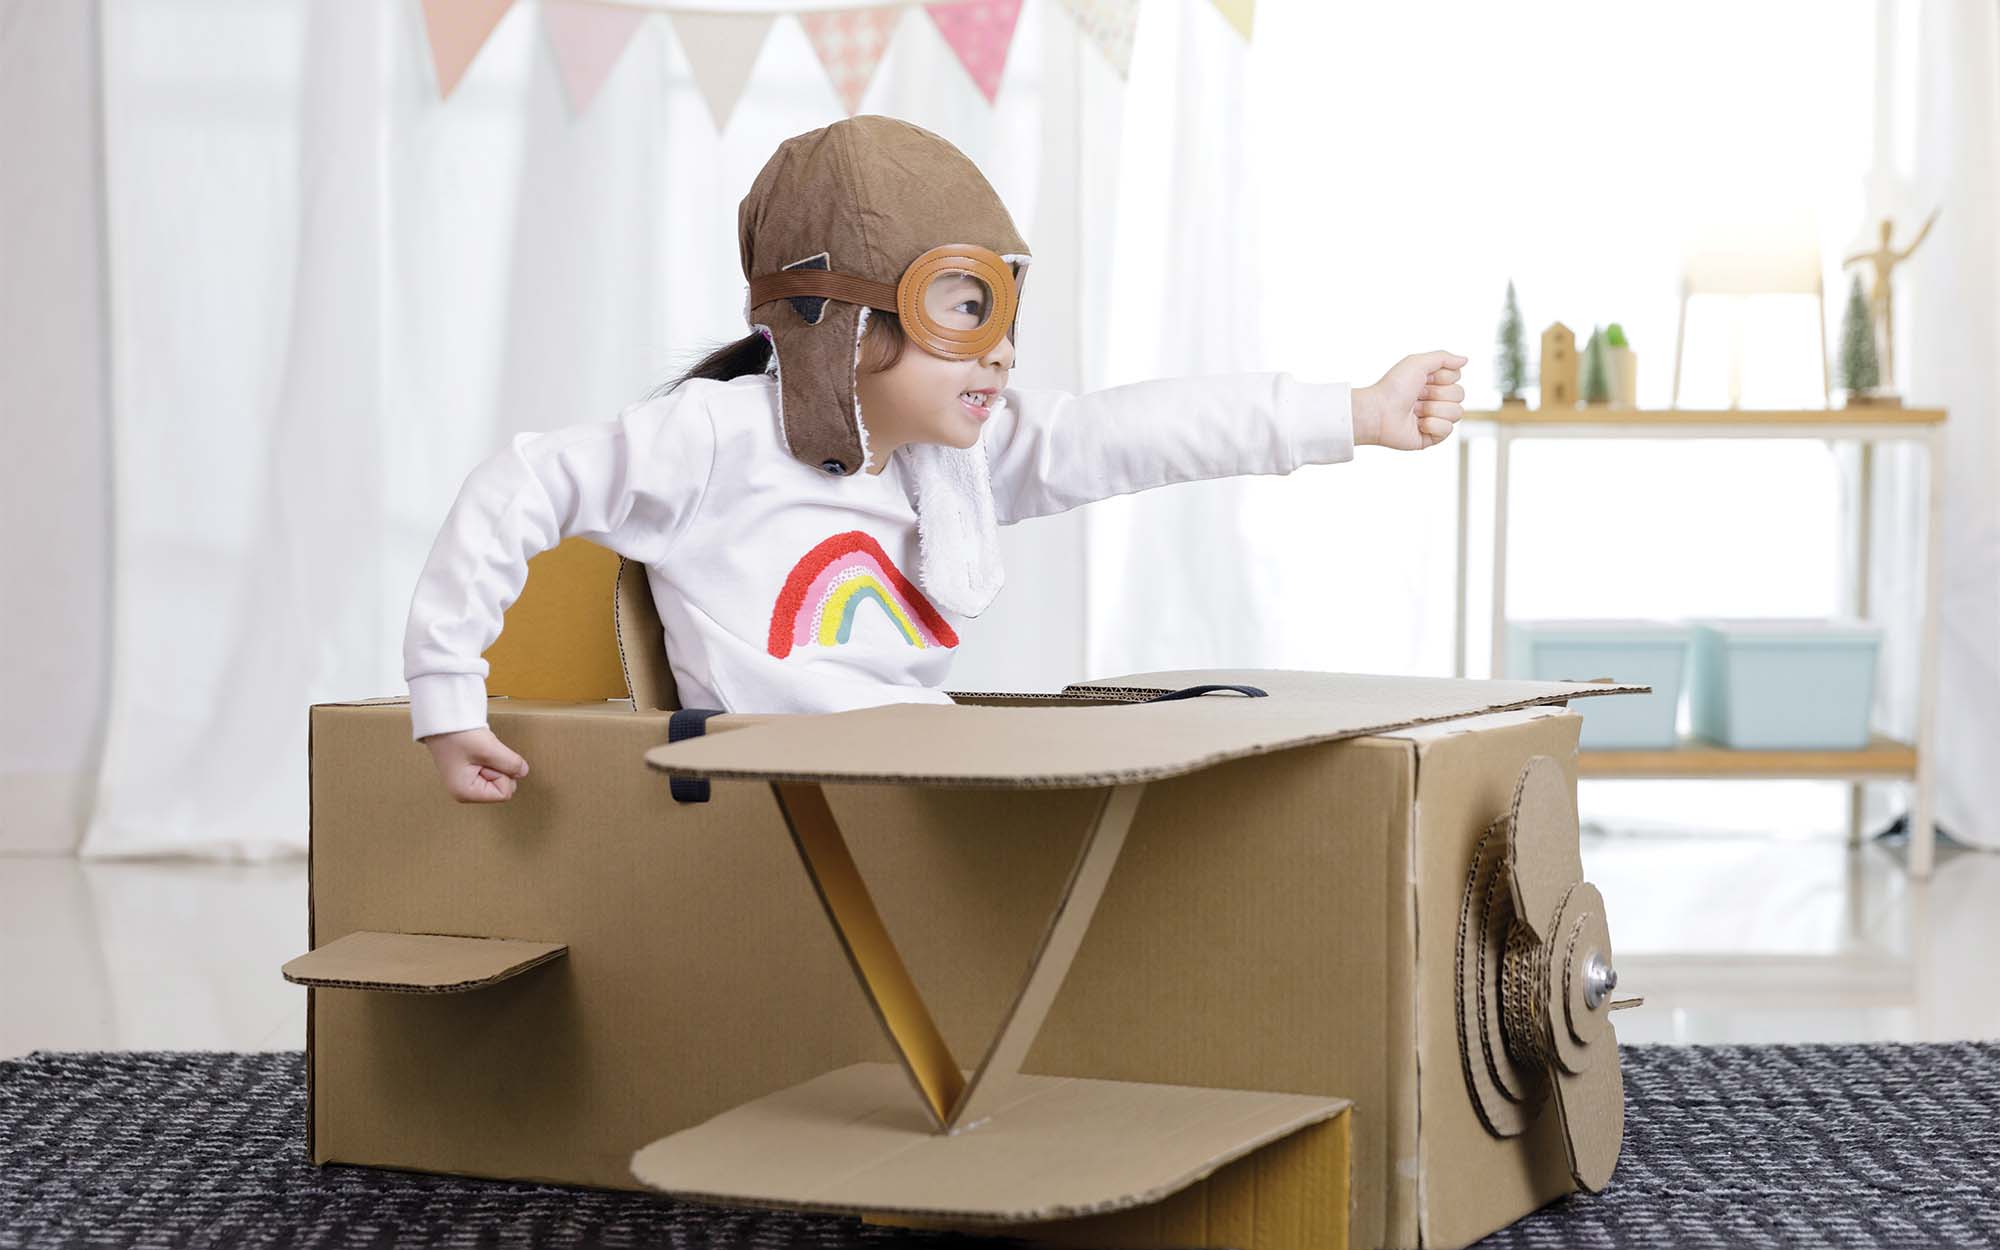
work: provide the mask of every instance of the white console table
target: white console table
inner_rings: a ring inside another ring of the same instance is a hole
[[[1853,549],[1855,576],[1849,597],[1853,616],[1868,618],[1871,522],[1874,508],[1873,455],[1878,442],[1913,442],[1926,449],[1924,531],[1920,541],[1923,583],[1916,732],[1911,743],[1878,736],[1867,748],[1849,751],[1745,751],[1690,738],[1667,750],[1584,751],[1578,771],[1583,778],[1804,778],[1846,780],[1850,785],[1849,838],[1861,839],[1863,783],[1886,780],[1910,783],[1909,870],[1915,877],[1929,877],[1934,861],[1933,786],[1941,526],[1941,474],[1945,410],[1876,406],[1807,410],[1645,410],[1594,406],[1550,411],[1511,406],[1495,411],[1468,411],[1458,427],[1455,673],[1467,672],[1470,439],[1483,436],[1494,441],[1490,674],[1504,676],[1510,448],[1521,439],[1777,439],[1798,438],[1858,444],[1859,497],[1848,539]]]

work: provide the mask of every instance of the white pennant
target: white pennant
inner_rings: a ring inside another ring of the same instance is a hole
[[[1121,78],[1128,78],[1135,32],[1139,14],[1138,0],[1060,0],[1079,27],[1097,43]]]
[[[725,129],[774,21],[774,15],[741,15],[674,11],[670,18],[718,131]]]

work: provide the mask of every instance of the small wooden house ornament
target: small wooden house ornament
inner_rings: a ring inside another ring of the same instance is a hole
[[[1579,365],[1574,332],[1559,321],[1547,328],[1542,335],[1540,365],[1541,408],[1567,408],[1576,405],[1579,395]]]

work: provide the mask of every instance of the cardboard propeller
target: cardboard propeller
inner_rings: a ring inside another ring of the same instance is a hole
[[[1457,938],[1458,1007],[1461,1059],[1469,1093],[1483,1125],[1498,1138],[1525,1133],[1552,1092],[1574,1180],[1583,1188],[1596,1193],[1610,1181],[1623,1140],[1623,1088],[1612,1011],[1639,1004],[1639,999],[1613,1000],[1617,980],[1603,897],[1583,876],[1574,790],[1557,760],[1542,754],[1531,759],[1520,774],[1510,808],[1481,835],[1468,873]]]

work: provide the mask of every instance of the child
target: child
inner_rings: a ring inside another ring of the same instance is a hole
[[[417,585],[404,646],[414,736],[429,746],[449,792],[462,802],[510,799],[529,764],[486,729],[485,652],[525,582],[529,557],[580,534],[646,566],[683,705],[760,712],[828,712],[902,701],[950,702],[942,690],[962,620],[982,613],[1002,584],[995,526],[1162,484],[1349,460],[1356,443],[1418,450],[1445,438],[1461,415],[1463,358],[1436,351],[1404,358],[1373,387],[1305,384],[1284,373],[1147,382],[1080,396],[1009,388],[1017,302],[1030,257],[1002,203],[973,164],[943,139],[901,121],[863,115],[784,142],[740,205],[740,244],[753,334],[714,353],[662,393],[610,421],[521,436],[472,472],[446,520]]]

